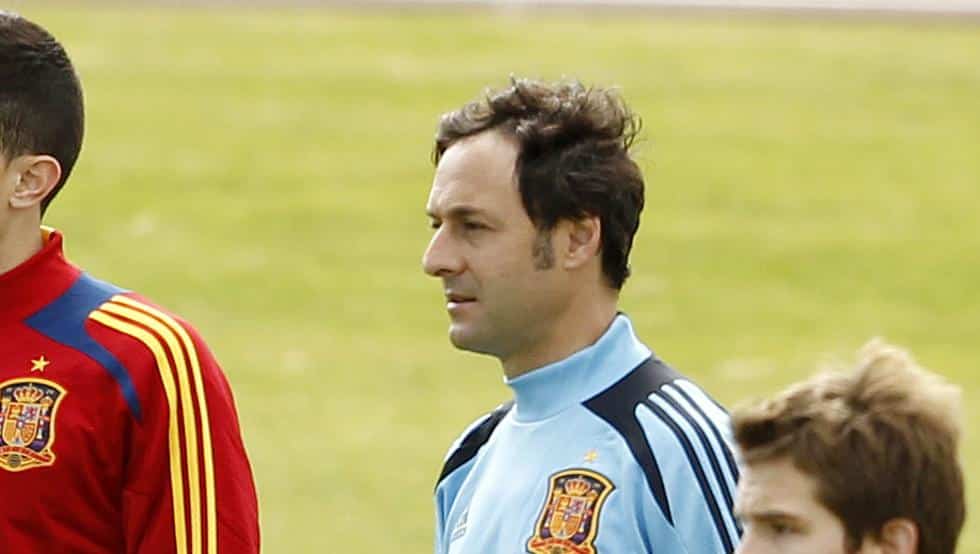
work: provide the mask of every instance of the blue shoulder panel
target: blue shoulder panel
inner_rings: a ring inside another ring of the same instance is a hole
[[[124,291],[116,286],[93,278],[84,272],[67,291],[48,305],[25,320],[27,325],[53,340],[83,353],[93,359],[109,372],[119,385],[126,401],[135,418],[141,421],[141,407],[133,384],[128,372],[115,356],[90,336],[85,329],[85,323],[91,313],[112,297]]]

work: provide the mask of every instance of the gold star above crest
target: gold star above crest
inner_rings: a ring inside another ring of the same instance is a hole
[[[584,457],[584,461],[590,463],[595,462],[598,457],[598,454],[596,450],[592,449],[587,452]]]
[[[31,359],[32,366],[29,372],[43,372],[45,369],[51,362],[47,360],[42,354],[38,359]]]

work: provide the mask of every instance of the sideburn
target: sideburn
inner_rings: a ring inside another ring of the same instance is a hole
[[[532,254],[534,262],[534,268],[537,270],[547,270],[554,267],[554,253],[551,235],[549,231],[538,229],[532,249]]]

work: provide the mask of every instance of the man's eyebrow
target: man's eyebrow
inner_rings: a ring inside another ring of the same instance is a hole
[[[778,510],[771,510],[755,511],[751,510],[745,511],[736,508],[734,515],[740,520],[750,519],[756,521],[785,521],[802,522],[802,519],[797,515],[789,512]]]
[[[484,214],[484,211],[475,207],[467,205],[459,205],[449,208],[443,216],[438,215],[430,209],[426,208],[426,215],[431,218],[436,219],[441,217],[454,218],[463,218],[465,217]]]

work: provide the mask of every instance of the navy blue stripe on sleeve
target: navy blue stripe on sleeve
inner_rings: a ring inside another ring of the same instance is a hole
[[[694,449],[693,445],[690,440],[674,419],[666,411],[651,400],[647,399],[643,402],[673,433],[682,447],[694,472],[707,507],[710,513],[718,534],[723,544],[727,554],[731,554],[735,549],[717,501],[705,475],[701,462]]]
[[[674,408],[687,422],[689,426],[693,429],[699,440],[707,457],[714,474],[714,478],[725,499],[724,510],[722,510],[722,517],[729,513],[728,521],[732,523],[735,529],[740,533],[739,525],[730,514],[734,504],[733,497],[728,481],[716,454],[715,450],[703,428],[687,409],[668,393],[662,389],[654,394]],[[727,450],[724,442],[720,440],[719,445],[722,450]]]
[[[504,418],[514,405],[514,401],[508,401],[497,408],[478,425],[473,428],[462,440],[457,448],[447,459],[436,483],[436,487],[449,475],[475,457],[481,447],[487,442],[500,421]]]
[[[734,480],[738,483],[739,477],[739,471],[733,455],[727,443],[723,438],[720,431],[714,422],[705,412],[699,404],[681,387],[671,383],[668,387],[683,396],[688,402],[701,416],[708,424],[715,437],[719,444],[723,446],[723,450],[728,467]]]
[[[643,429],[636,416],[636,408],[644,402],[649,395],[664,384],[678,378],[679,374],[658,359],[651,357],[646,360],[622,379],[594,397],[582,403],[586,408],[605,421],[621,435],[634,458],[644,473],[653,498],[660,508],[666,520],[673,525],[673,519],[666,489],[659,466]]]

